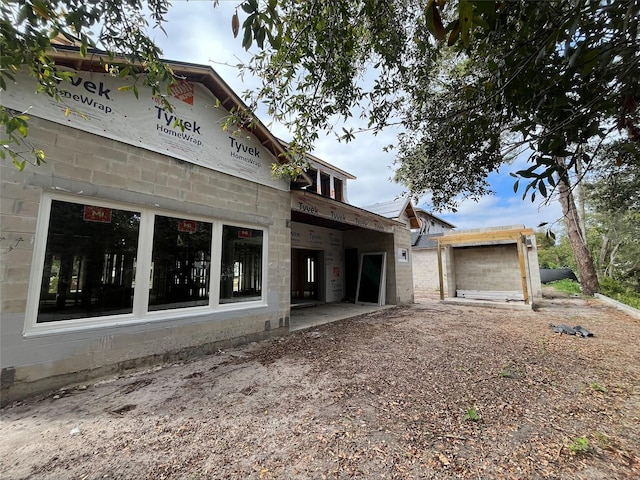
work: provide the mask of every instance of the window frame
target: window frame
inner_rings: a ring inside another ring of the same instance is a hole
[[[222,240],[224,225],[241,228],[247,228],[262,231],[262,270],[261,299],[236,302],[220,303],[220,276],[222,265],[222,241],[219,243],[216,257],[215,272],[215,278],[212,265],[211,277],[217,280],[213,282],[215,285],[215,307],[220,311],[241,309],[253,306],[267,305],[267,299],[268,285],[267,281],[268,277],[268,269],[269,263],[268,259],[269,245],[269,231],[268,227],[254,226],[236,222],[220,220],[218,223],[219,230],[214,231],[218,239]]]
[[[207,314],[232,310],[244,310],[267,306],[268,278],[268,249],[269,230],[268,226],[239,223],[178,211],[155,208],[92,197],[81,197],[59,193],[46,192],[41,195],[35,234],[35,241],[28,287],[23,336],[34,336],[111,327],[116,327],[194,317],[200,317]],[[209,301],[207,305],[149,311],[149,288],[134,288],[132,313],[77,318],[37,323],[40,302],[41,288],[47,245],[52,206],[54,200],[84,205],[88,205],[132,211],[140,214],[136,260],[135,285],[143,285],[149,282],[151,270],[155,215],[206,222],[212,225],[211,260],[209,286]],[[262,267],[263,271],[260,300],[220,304],[219,299],[223,225],[259,230],[263,233],[262,254]]]

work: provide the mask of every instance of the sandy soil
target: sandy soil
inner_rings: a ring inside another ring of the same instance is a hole
[[[537,313],[441,304],[424,298],[412,306],[398,307],[227,351],[181,364],[172,364],[73,387],[9,406],[1,410],[0,479],[252,479],[435,478],[516,478],[617,479],[640,478],[640,322],[594,300],[566,297],[546,300]],[[585,326],[596,335],[591,338],[554,334],[548,323]]]

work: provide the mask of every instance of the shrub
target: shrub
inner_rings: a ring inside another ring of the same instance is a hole
[[[620,282],[608,277],[605,277],[600,280],[601,293],[606,296],[637,309],[640,309],[640,293],[631,288],[625,286]]]

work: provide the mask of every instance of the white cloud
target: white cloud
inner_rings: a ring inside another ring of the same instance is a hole
[[[521,196],[514,195],[501,197],[495,196],[485,196],[478,202],[466,201],[461,204],[457,213],[437,215],[456,225],[459,230],[494,226],[521,225],[531,228],[537,228],[539,224],[547,221],[551,227],[554,222],[562,217],[561,207],[557,201],[553,201],[544,206],[541,202],[532,202],[528,200],[522,200]]]

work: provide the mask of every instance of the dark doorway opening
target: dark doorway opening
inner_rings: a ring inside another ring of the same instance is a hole
[[[320,279],[319,275],[320,269],[320,251],[315,250],[297,249],[292,249],[292,264],[291,287],[291,300],[320,300]]]

